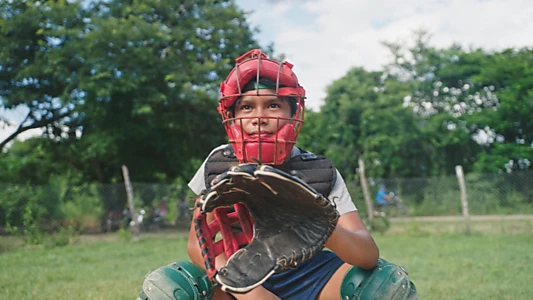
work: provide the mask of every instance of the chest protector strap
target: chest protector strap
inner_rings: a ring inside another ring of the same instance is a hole
[[[327,197],[330,193],[336,180],[336,170],[331,160],[321,155],[311,153],[301,150],[301,154],[292,158],[284,165],[280,169],[298,177],[308,184],[318,192]],[[204,172],[206,185],[210,185],[210,182],[218,175],[228,170],[231,167],[240,164],[233,152],[231,145],[214,152],[209,158],[206,163]]]

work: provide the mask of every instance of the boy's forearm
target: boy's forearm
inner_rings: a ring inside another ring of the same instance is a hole
[[[197,242],[195,234],[192,238],[189,234],[188,249],[188,254],[191,261],[200,266],[203,268],[205,268],[203,259],[200,248]]]
[[[189,257],[191,261],[200,266],[205,269],[203,258],[201,254],[201,250],[196,236],[196,232],[194,228],[195,224],[194,225],[194,220],[191,222],[188,240],[188,249],[187,247]],[[195,216],[197,208],[193,213]]]
[[[379,250],[370,234],[365,230],[350,231],[339,225],[336,228],[326,243],[325,246],[335,253],[340,258],[347,263],[365,269],[369,270],[374,268],[379,257]]]

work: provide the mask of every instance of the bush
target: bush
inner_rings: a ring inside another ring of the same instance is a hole
[[[59,203],[57,195],[53,190],[46,186],[37,186],[9,184],[0,184],[0,220],[1,224],[8,224],[11,226],[20,226],[18,227],[34,226],[38,227],[37,223],[43,218],[48,219],[54,219],[58,218],[60,214],[59,209]],[[30,228],[26,230],[34,230]]]
[[[86,185],[71,187],[63,193],[61,195],[60,203],[60,208],[63,217],[67,224],[74,227],[76,231],[81,233],[88,232],[101,232],[101,223],[104,213],[103,202],[100,196],[99,185]]]
[[[48,248],[60,247],[69,245],[74,237],[78,235],[74,227],[70,226],[66,228],[61,228],[58,233],[50,234],[49,236],[45,243],[45,247]]]

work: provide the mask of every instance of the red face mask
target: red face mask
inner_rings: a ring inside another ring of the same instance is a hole
[[[248,52],[236,60],[237,64],[220,87],[221,97],[218,110],[222,117],[225,129],[236,156],[241,163],[255,163],[259,162],[264,164],[281,165],[290,156],[290,152],[295,143],[304,119],[305,91],[303,87],[299,85],[298,80],[292,69],[292,64],[285,62],[281,63],[270,59],[260,50],[255,49]],[[253,117],[258,119],[257,132],[252,136],[243,129],[243,123],[251,117],[235,118],[232,109],[239,98],[243,96],[245,85],[255,80],[256,91],[259,96],[260,82],[263,78],[276,85],[268,88],[275,94],[260,94],[264,96],[287,97],[295,100],[291,118],[270,117],[266,116]],[[270,127],[275,126],[275,133],[267,134],[261,134],[261,119],[267,119],[271,123]]]

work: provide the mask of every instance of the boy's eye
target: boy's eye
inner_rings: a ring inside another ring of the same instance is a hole
[[[280,108],[281,106],[277,103],[271,103],[269,106],[269,108]]]
[[[251,106],[249,105],[242,105],[241,108],[241,110],[247,110],[251,109]]]

